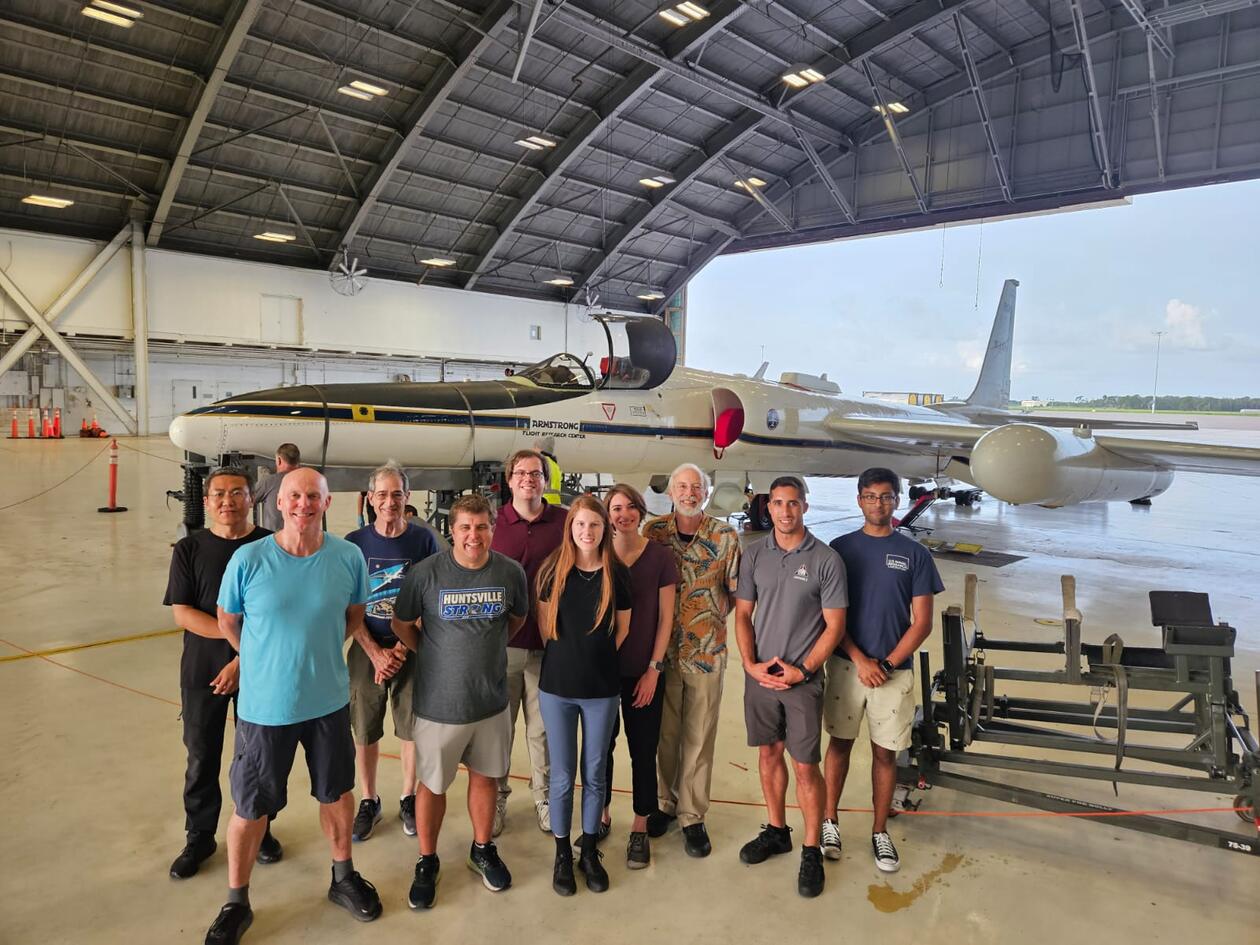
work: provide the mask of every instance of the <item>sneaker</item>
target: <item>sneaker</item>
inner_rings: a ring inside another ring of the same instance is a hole
[[[837,822],[831,819],[824,819],[821,830],[821,849],[824,856],[830,860],[841,860],[842,845]]]
[[[825,880],[823,865],[823,854],[819,847],[809,846],[803,846],[802,851],[801,863],[798,875],[798,892],[800,896],[808,898],[817,897],[823,891]]]
[[[283,856],[283,848],[280,843],[273,835],[268,827],[260,845],[256,860],[260,864],[273,864],[280,861]]]
[[[434,904],[437,886],[440,879],[440,864],[439,857],[435,854],[425,856],[420,856],[416,864],[413,883],[410,888],[408,899],[408,904],[411,909],[415,910],[431,908]]]
[[[484,886],[492,892],[502,891],[511,886],[511,873],[499,857],[495,843],[491,842],[480,848],[475,842],[471,847],[467,863],[469,868],[481,875]]]
[[[364,798],[361,802],[353,823],[352,838],[353,842],[362,842],[369,838],[372,834],[374,826],[382,820],[382,805],[379,797],[375,798]]]
[[[597,841],[595,835],[583,834],[578,843],[580,853],[578,861],[578,870],[583,873],[588,890],[598,893],[606,892],[609,887],[609,877],[601,862],[603,855],[597,848]]]
[[[346,910],[357,920],[363,922],[373,921],[382,914],[382,905],[378,894],[374,886],[362,877],[358,871],[353,871],[339,882],[332,882],[329,888],[328,897],[330,901]]]
[[[553,888],[556,893],[564,897],[573,896],[576,892],[576,883],[575,879],[573,855],[571,850],[557,850],[553,871]]]
[[[650,844],[647,832],[630,832],[627,850],[627,868],[634,870],[647,868],[650,863]]]
[[[498,837],[503,831],[505,826],[506,810],[508,796],[500,793],[497,797],[492,827],[492,837]]]
[[[895,872],[899,870],[900,864],[899,856],[888,832],[880,832],[872,835],[872,847],[876,865],[882,872]]]
[[[742,847],[738,856],[743,863],[751,865],[758,864],[773,856],[790,852],[792,848],[791,827],[778,828],[763,823],[761,833]]]
[[[188,879],[197,873],[201,864],[215,852],[218,847],[213,834],[196,831],[192,831],[187,834],[186,845],[170,866],[169,875],[175,879]]]
[[[412,794],[400,799],[400,804],[399,817],[403,826],[403,831],[406,836],[413,837],[417,834],[415,811],[415,795]]]
[[[668,814],[658,810],[647,816],[647,832],[650,838],[658,838],[664,835],[670,828],[677,819],[675,814]]]
[[[539,828],[543,833],[552,834],[549,800],[545,799],[540,801],[536,802],[536,811]]]
[[[205,945],[236,945],[252,923],[253,916],[252,909],[247,905],[239,903],[228,903],[222,907],[218,915],[206,933]]]
[[[682,831],[684,838],[684,848],[687,855],[692,857],[699,858],[707,857],[711,852],[712,846],[703,822],[683,827]]]

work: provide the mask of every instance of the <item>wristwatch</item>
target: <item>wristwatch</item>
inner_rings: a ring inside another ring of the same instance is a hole
[[[648,668],[654,669],[659,672],[663,672],[665,668],[665,664],[664,661],[652,660],[648,660]]]
[[[793,664],[801,673],[803,678],[801,682],[809,682],[816,675],[816,671],[812,671],[808,670],[803,662]]]
[[[884,671],[886,675],[890,675],[894,672],[895,668],[891,662],[885,658],[878,661],[879,667]]]

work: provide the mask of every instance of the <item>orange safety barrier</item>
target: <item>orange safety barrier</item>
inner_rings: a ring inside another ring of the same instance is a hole
[[[43,408],[41,412],[41,430],[40,434],[41,438],[52,438],[52,427],[50,418],[48,408]]]
[[[52,426],[52,437],[58,439],[63,438],[62,432],[61,413],[61,408],[54,408],[54,416]]]
[[[119,451],[116,439],[111,442],[109,449],[109,502],[107,506],[98,508],[98,512],[107,513],[125,512],[128,508],[117,505],[117,489],[118,459]]]
[[[28,438],[36,438],[36,430],[34,410],[30,409],[28,412]]]
[[[18,412],[16,408],[13,409],[12,416],[10,438],[15,439],[19,439],[19,429]]]

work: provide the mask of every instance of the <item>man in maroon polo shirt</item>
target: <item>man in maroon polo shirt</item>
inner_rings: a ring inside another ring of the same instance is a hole
[[[507,459],[506,475],[513,500],[499,511],[491,549],[518,561],[525,571],[529,583],[530,612],[521,628],[508,643],[507,674],[510,710],[514,735],[517,718],[523,702],[527,742],[531,765],[530,787],[536,810],[539,828],[546,833],[551,833],[549,802],[549,761],[546,739],[538,697],[543,645],[535,619],[536,599],[535,577],[542,562],[562,541],[566,513],[561,507],[548,504],[543,497],[546,486],[546,464],[542,454],[533,450],[520,450]],[[503,830],[508,796],[512,791],[506,775],[500,780],[493,829],[494,837]]]

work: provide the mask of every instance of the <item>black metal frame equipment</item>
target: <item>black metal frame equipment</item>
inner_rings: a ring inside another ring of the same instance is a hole
[[[939,786],[1052,812],[1090,815],[1088,819],[1246,854],[1260,855],[1258,836],[1118,808],[960,773],[960,769],[990,769],[1111,782],[1118,789],[1119,783],[1231,795],[1238,815],[1260,829],[1256,816],[1260,787],[1260,752],[1230,675],[1236,629],[1213,621],[1207,594],[1154,591],[1150,594],[1153,626],[1162,627],[1162,647],[1126,647],[1114,633],[1101,645],[1082,643],[1082,615],[1076,606],[1074,577],[1062,576],[1064,639],[1046,643],[989,639],[976,622],[976,575],[966,577],[964,608],[952,605],[941,614],[944,668],[933,676],[926,651],[920,653],[921,706],[917,712],[909,758],[903,755],[898,781],[924,789]],[[1089,688],[1095,698],[1082,702],[999,694],[998,682],[1047,684]],[[1066,666],[1056,670],[1001,668],[988,661],[990,653],[1003,652],[1062,655]],[[1129,706],[1130,693],[1163,693],[1174,700],[1166,709]],[[1003,745],[1056,753],[1054,758],[1002,753]],[[1135,743],[1128,736],[1138,732],[1160,733],[1164,745]],[[1090,762],[1103,754],[1113,757],[1110,766]],[[1260,703],[1260,671],[1255,680]],[[978,742],[993,750],[975,751]]]

